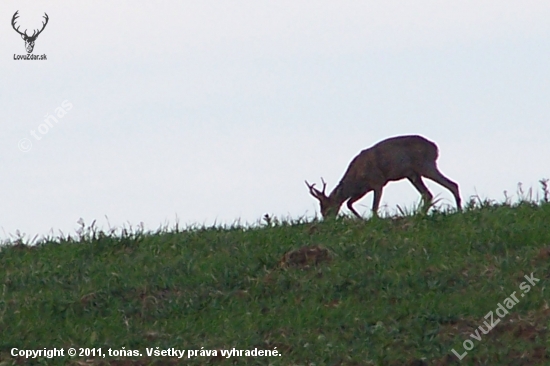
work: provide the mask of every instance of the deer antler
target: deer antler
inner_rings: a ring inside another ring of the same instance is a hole
[[[322,191],[317,190],[319,189],[313,188],[315,187],[315,183],[313,184],[309,184],[306,180],[305,183],[308,188],[309,188],[310,192],[311,195],[318,199],[326,198],[325,190],[326,188],[326,182],[321,178],[323,184],[323,188]]]
[[[316,192],[319,192],[314,188],[315,184],[309,184],[306,179],[305,182],[305,183],[308,188],[309,188],[310,194],[316,198],[317,198],[317,196]]]
[[[37,36],[43,31],[49,20],[47,13],[44,13],[45,22],[42,22],[43,25],[41,30],[33,30],[33,32],[32,36],[28,36],[26,32],[27,28],[23,33],[19,31],[20,25],[19,27],[18,25],[16,29],[16,21],[19,18],[18,11],[16,11],[12,18],[12,26],[15,31],[26,38],[31,39],[36,39]]]
[[[19,29],[19,25],[17,28],[15,27],[16,25],[15,23],[17,18],[19,18],[18,11],[16,11],[12,18],[12,22],[11,23],[14,30],[18,33],[23,36],[26,36],[26,31],[25,29],[25,33],[20,32]]]
[[[322,194],[325,195],[325,193],[326,185],[327,185],[323,178],[321,176],[321,180],[323,185]]]
[[[48,22],[49,18],[47,14],[48,13],[43,13],[46,14],[42,17],[45,18],[45,22],[43,22],[43,26],[41,30],[36,33],[36,36],[35,34],[36,30],[33,31],[33,36],[32,34],[31,38],[36,38],[44,29]]]

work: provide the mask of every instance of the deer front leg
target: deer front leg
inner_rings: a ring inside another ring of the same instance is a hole
[[[374,189],[374,194],[372,211],[373,217],[377,217],[378,215],[378,213],[377,213],[381,199],[383,188],[381,187],[379,188]]]
[[[353,207],[352,205],[357,201],[363,197],[367,192],[363,192],[363,193],[352,196],[347,202],[347,206],[350,211],[357,217],[361,219],[363,219],[362,218]]]

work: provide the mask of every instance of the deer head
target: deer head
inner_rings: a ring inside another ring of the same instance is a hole
[[[322,191],[317,190],[319,189],[314,188],[315,184],[309,184],[306,180],[305,183],[309,190],[311,195],[317,199],[320,203],[321,213],[323,218],[336,217],[337,213],[338,213],[339,205],[334,202],[329,195],[328,197],[325,192],[326,188],[326,182],[321,178],[323,186]]]
[[[42,30],[33,30],[33,34],[31,36],[27,35],[27,29],[23,33],[19,31],[19,25],[16,29],[16,23],[15,25],[16,20],[19,16],[17,10],[12,18],[12,26],[16,32],[20,34],[22,38],[25,42],[25,46],[27,53],[32,53],[34,47],[35,41],[38,36],[44,29],[47,24],[49,19],[47,14],[45,12],[45,22],[43,22]]]

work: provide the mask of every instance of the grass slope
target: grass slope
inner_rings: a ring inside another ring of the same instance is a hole
[[[3,247],[0,253],[0,364],[100,364],[135,365],[162,364],[339,365],[447,365],[459,363],[451,349],[464,354],[463,342],[470,339],[473,346],[460,363],[465,365],[550,365],[548,289],[550,282],[550,203],[488,204],[471,205],[462,213],[441,213],[364,221],[344,219],[325,222],[270,223],[261,227],[202,228],[148,233],[138,232],[106,233],[89,228],[81,232],[78,239],[68,237],[46,240],[38,246],[15,245]],[[142,357],[78,357],[26,359],[9,355],[12,348],[31,349],[81,347],[140,351]],[[308,266],[280,266],[284,253],[307,245],[318,245],[330,250],[331,261]],[[519,301],[487,335],[480,332],[480,341],[468,336],[485,321],[484,316],[516,291]],[[218,350],[218,357],[147,357],[146,348],[169,349]],[[281,357],[219,357],[219,349],[276,349]],[[540,281],[521,297],[520,285],[531,272]]]

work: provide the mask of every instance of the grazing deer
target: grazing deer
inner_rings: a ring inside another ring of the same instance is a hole
[[[342,204],[347,200],[347,206],[354,215],[362,218],[351,205],[360,199],[370,191],[374,191],[374,196],[372,210],[376,217],[384,185],[391,181],[396,181],[407,178],[422,195],[425,209],[429,208],[433,196],[422,181],[422,177],[428,178],[438,183],[449,190],[454,196],[458,210],[461,210],[461,202],[458,185],[444,176],[437,168],[436,161],[438,154],[438,149],[435,144],[420,136],[399,136],[384,140],[371,147],[360,152],[351,162],[342,179],[328,197],[325,193],[326,184],[322,178],[323,187],[322,192],[313,187],[316,185],[305,182],[312,196],[320,201],[321,213],[324,218],[336,216]]]

